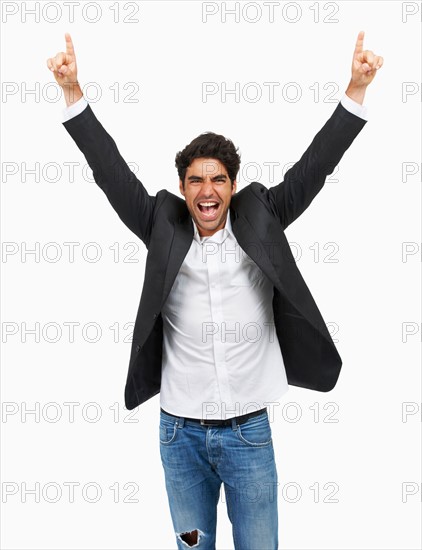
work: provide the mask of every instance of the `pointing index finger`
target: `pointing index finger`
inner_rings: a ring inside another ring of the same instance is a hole
[[[354,54],[356,56],[362,52],[363,50],[364,31],[360,31],[358,35],[355,47]]]
[[[74,48],[73,43],[71,37],[69,33],[65,33],[66,47],[66,54],[69,55],[74,56]]]

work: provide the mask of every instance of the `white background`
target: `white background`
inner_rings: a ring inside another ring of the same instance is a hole
[[[358,31],[366,31],[364,47],[384,57],[384,63],[366,93],[369,120],[308,210],[285,233],[298,255],[298,265],[332,334],[344,364],[337,385],[329,394],[291,387],[275,411],[272,427],[279,480],[280,549],[420,549],[420,287],[420,38],[421,4],[416,2],[298,2],[283,12],[286,3],[273,3],[274,21],[265,3],[239,3],[239,19],[222,11],[234,8],[234,2],[147,2],[119,2],[119,20],[115,23],[116,3],[100,2],[97,22],[94,3],[76,2],[73,23],[63,2],[38,3],[39,20],[23,11],[35,8],[35,2],[3,2],[1,38],[2,118],[2,420],[1,427],[2,549],[170,549],[176,546],[166,495],[158,441],[159,394],[129,413],[123,406],[132,328],[142,291],[146,253],[143,244],[123,224],[91,177],[84,158],[62,124],[63,99],[45,60],[65,48],[64,33],[70,31],[75,45],[80,81],[94,111],[151,195],[163,188],[179,194],[174,155],[200,133],[209,130],[231,137],[243,156],[238,191],[254,179],[270,186],[282,181],[285,164],[298,160],[341,98],[350,78],[352,55]],[[234,548],[222,490],[218,519],[217,549]],[[302,95],[296,102],[282,96],[283,85],[294,82]],[[125,102],[127,82],[139,84],[135,103]],[[202,98],[203,82],[216,82],[220,93]],[[220,94],[223,84],[232,89],[239,82],[240,100]],[[133,11],[130,5],[138,5],[135,24],[121,21]],[[264,82],[279,82],[271,102]],[[95,249],[86,244],[94,242],[102,254],[98,261],[88,261]],[[331,104],[327,99],[326,83],[337,85]],[[418,172],[403,179],[403,162]],[[77,243],[73,262],[64,243]],[[64,323],[77,323],[73,342]],[[66,483],[77,483],[72,503]],[[278,162],[273,179],[265,163]],[[118,102],[110,89],[113,84],[121,89]],[[96,343],[94,331],[89,322],[103,330]],[[253,89],[261,89],[262,98],[254,102]],[[75,403],[73,423],[66,403]],[[73,178],[65,163],[76,163]],[[103,492],[96,503],[94,486]],[[39,408],[39,417],[24,411]],[[24,493],[39,486],[38,495]],[[322,93],[314,97],[315,82]],[[413,91],[404,98],[403,86]],[[217,12],[205,18],[204,9]],[[412,254],[402,257],[404,245]],[[109,487],[120,487],[118,497]],[[38,248],[39,254],[24,254]]]

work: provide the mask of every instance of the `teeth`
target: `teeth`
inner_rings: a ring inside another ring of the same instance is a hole
[[[198,203],[202,206],[208,206],[206,207],[216,205],[219,203],[213,202],[200,202],[202,203]]]

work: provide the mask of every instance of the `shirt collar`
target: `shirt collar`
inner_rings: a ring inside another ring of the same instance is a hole
[[[207,237],[202,237],[200,236],[195,222],[191,216],[194,232],[194,238],[198,243],[202,244],[205,242],[215,242],[222,243],[226,239],[229,234],[233,236],[233,234],[230,216],[230,208],[228,208],[225,225],[222,229],[218,231],[211,236]]]

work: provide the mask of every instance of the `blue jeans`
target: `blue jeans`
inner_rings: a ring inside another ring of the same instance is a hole
[[[217,514],[217,504],[219,500],[221,483],[223,482],[228,515],[231,523],[235,550],[278,550],[277,475],[270,422],[266,408],[262,413],[237,426],[234,418],[229,426],[205,426],[181,417],[174,417],[160,410],[160,453],[165,476],[165,481],[171,515],[178,549],[196,548],[203,550],[215,550]]]

